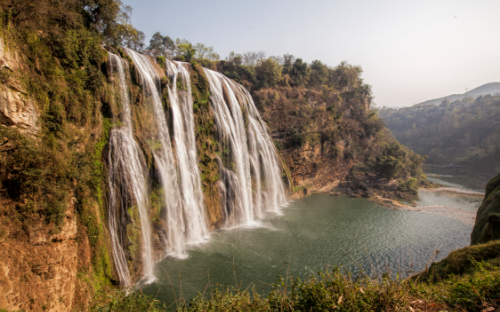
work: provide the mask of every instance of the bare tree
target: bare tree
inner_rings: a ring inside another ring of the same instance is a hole
[[[260,51],[256,53],[257,55],[257,61],[260,62],[261,62],[267,59],[266,54],[264,51]]]
[[[277,55],[279,56],[270,56],[269,59],[273,60],[273,61],[282,66],[284,65],[284,58],[285,57]]]
[[[252,66],[256,64],[257,58],[257,54],[254,52],[247,52],[243,54],[243,64],[248,66]]]

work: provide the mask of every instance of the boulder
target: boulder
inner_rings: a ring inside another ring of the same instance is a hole
[[[500,174],[499,174],[488,182],[486,189],[485,196],[481,206],[478,210],[474,227],[471,236],[471,245],[480,244],[496,239],[500,239]]]

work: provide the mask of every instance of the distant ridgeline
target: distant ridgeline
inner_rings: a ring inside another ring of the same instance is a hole
[[[469,166],[493,176],[500,171],[500,94],[492,95],[481,95],[476,98],[469,97],[454,101],[444,100],[439,104],[420,104],[405,108],[398,109],[384,108],[380,110],[380,115],[398,141],[419,153],[429,156],[427,163],[448,165],[449,164]]]
[[[442,101],[447,100],[453,102],[457,100],[461,100],[467,97],[475,98],[486,95],[500,95],[500,82],[492,82],[470,90],[463,94],[455,94],[449,95],[445,97],[429,100],[418,104],[418,106],[427,106],[438,105],[442,103]]]
[[[9,0],[0,3],[0,210],[3,219],[0,225],[0,308],[11,310],[36,310],[57,311],[86,310],[91,302],[113,285],[130,286],[139,281],[153,281],[153,264],[165,256],[186,257],[186,245],[205,242],[211,229],[251,224],[280,209],[290,195],[298,197],[317,192],[328,192],[345,183],[372,180],[394,181],[394,191],[402,195],[423,181],[420,166],[424,158],[402,146],[393,138],[371,107],[371,88],[360,79],[361,68],[343,63],[333,69],[316,60],[310,65],[289,55],[279,58],[266,58],[259,54],[232,54],[224,62],[210,49],[183,41],[174,42],[156,33],[150,48],[143,50],[140,33],[128,23],[130,10],[117,1],[93,1],[91,5],[78,1],[42,0],[26,5],[27,1]],[[369,196],[369,187],[356,184],[362,196]]]

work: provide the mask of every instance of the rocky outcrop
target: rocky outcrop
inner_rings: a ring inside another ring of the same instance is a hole
[[[38,118],[35,106],[34,101],[22,92],[12,88],[8,85],[0,86],[0,123],[9,126],[16,126],[29,132],[36,132],[37,128],[37,122]]]
[[[38,113],[33,99],[29,97],[23,87],[20,79],[23,68],[22,62],[16,53],[7,50],[2,39],[0,37],[0,75],[3,83],[0,87],[0,124],[17,127],[27,132],[36,133],[38,129]]]
[[[301,198],[314,193],[327,193],[334,189],[344,180],[352,166],[350,162],[339,161],[330,157],[332,146],[331,142],[326,142],[313,144],[307,142],[302,146],[288,149],[283,151],[284,159],[290,170],[292,183],[294,188],[292,194],[292,198]]]
[[[500,174],[488,182],[486,189],[485,196],[481,206],[478,210],[476,219],[472,234],[471,235],[471,245],[481,244],[493,240],[500,239]]]

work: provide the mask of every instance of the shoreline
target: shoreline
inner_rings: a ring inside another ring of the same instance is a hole
[[[376,195],[367,199],[370,201],[390,209],[406,211],[430,213],[454,219],[463,223],[468,226],[473,227],[475,223],[476,213],[474,212],[467,211],[457,208],[440,205],[433,205],[423,206],[402,204],[399,200],[384,197],[379,195]],[[445,192],[462,194],[476,197],[481,193],[475,192],[462,191],[458,189],[456,192],[447,190]],[[421,188],[422,191],[439,191],[443,188],[429,189],[425,188]],[[484,194],[480,195],[484,197]],[[444,188],[447,189],[452,189],[450,188]]]

